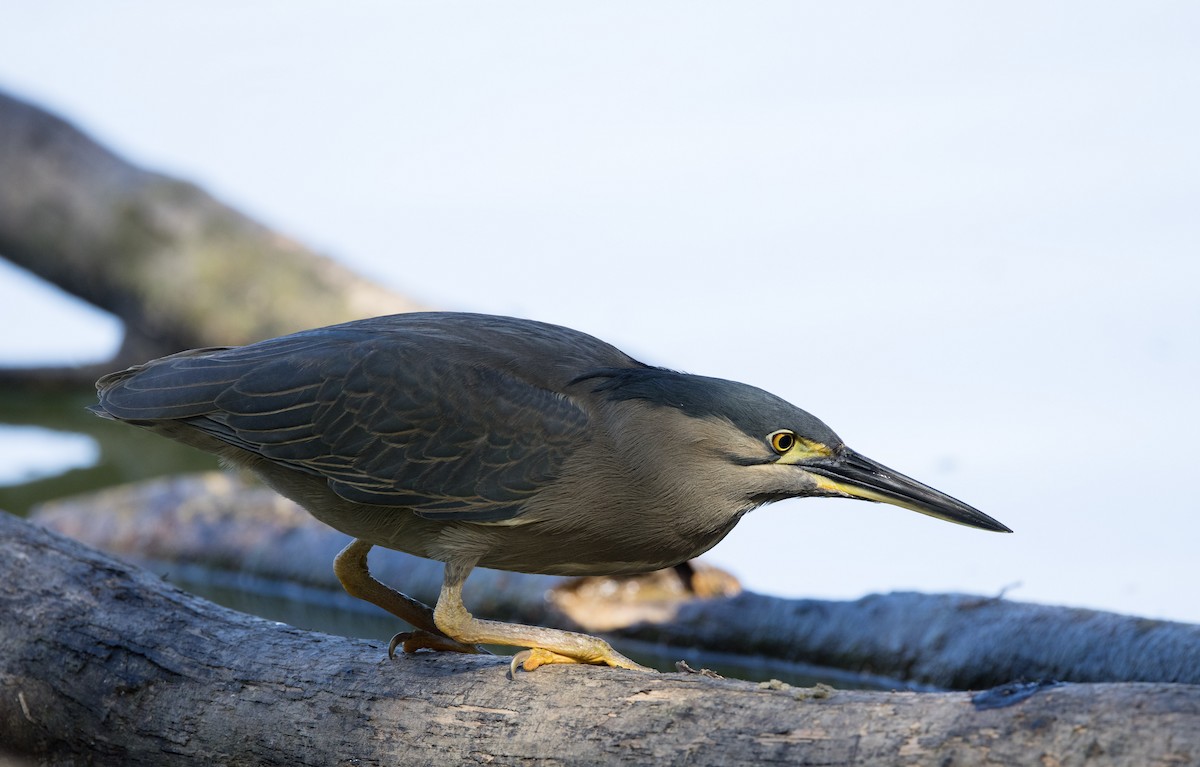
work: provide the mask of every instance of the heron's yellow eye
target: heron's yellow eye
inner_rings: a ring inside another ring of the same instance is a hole
[[[771,447],[775,452],[782,455],[792,449],[796,444],[796,435],[792,432],[788,430],[780,430],[769,435],[768,440]]]

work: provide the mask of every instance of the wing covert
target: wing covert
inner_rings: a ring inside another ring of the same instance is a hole
[[[561,471],[564,461],[587,434],[588,415],[569,398],[522,378],[519,371],[474,361],[459,348],[439,351],[401,337],[329,333],[296,335],[239,348],[201,350],[174,356],[105,377],[98,384],[103,412],[119,419],[146,422],[176,419],[227,443],[296,470],[325,478],[335,494],[357,503],[410,507],[421,516],[449,520],[500,521],[519,515],[524,502]]]

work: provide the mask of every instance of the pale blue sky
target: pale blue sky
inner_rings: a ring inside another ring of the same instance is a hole
[[[841,501],[792,501],[757,511],[708,556],[757,589],[782,594],[843,597],[896,589],[957,590],[1009,596],[1200,621],[1200,506],[1194,488],[1200,368],[1200,107],[1200,10],[1188,3],[697,3],[258,3],[169,6],[153,3],[10,3],[0,27],[0,85],[59,111],[137,162],[197,181],[230,203],[432,306],[529,316],[585,329],[652,363],[755,383],[815,413],[858,450],[979,506],[1018,531],[1002,537],[943,524],[893,508]],[[13,361],[64,336],[85,349],[112,342],[111,332],[65,315],[0,271],[0,324],[26,329],[31,313],[46,321],[46,339],[10,332],[0,341],[0,357]]]

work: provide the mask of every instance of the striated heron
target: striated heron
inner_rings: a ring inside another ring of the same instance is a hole
[[[346,590],[409,622],[417,630],[397,635],[390,648],[477,651],[477,643],[526,647],[512,662],[530,670],[547,663],[592,663],[642,669],[599,639],[579,633],[476,619],[460,599],[463,583],[474,566],[559,575],[635,574],[675,565],[707,551],[728,534],[745,513],[766,503],[792,497],[831,496],[882,502],[984,530],[1009,532],[1008,528],[972,507],[851,451],[825,423],[773,395],[749,385],[648,366],[584,332],[529,320],[461,313],[413,313],[344,323],[233,348],[208,348],[182,352],[100,378],[97,414],[133,424],[210,452],[251,471],[325,523],[356,539],[335,558],[334,570]],[[444,585],[433,609],[375,580],[366,559],[375,545],[445,562]]]

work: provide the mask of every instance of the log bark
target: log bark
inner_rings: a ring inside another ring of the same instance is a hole
[[[104,147],[73,125],[32,105],[0,92],[0,256],[94,305],[116,314],[125,324],[126,338],[116,361],[81,371],[37,371],[37,377],[90,382],[98,370],[132,364],[187,348],[217,345],[238,345],[298,330],[368,316],[415,310],[416,304],[363,278],[227,206],[193,184],[139,168]],[[21,377],[11,370],[5,377],[12,381]]]
[[[602,579],[575,580],[479,570],[467,580],[465,603],[483,617],[608,633],[615,641],[669,648],[693,662],[711,663],[719,655],[744,667],[765,659],[778,664],[843,670],[843,682],[908,684],[945,689],[981,689],[1016,680],[1050,679],[1080,682],[1164,682],[1200,684],[1200,626],[977,596],[904,593],[873,595],[854,601],[791,600],[750,593],[715,599],[695,599],[663,575],[615,582]],[[193,564],[250,578],[312,587],[349,609],[377,609],[344,595],[330,569],[332,558],[349,539],[314,520],[302,508],[258,485],[248,485],[233,475],[218,473],[153,481],[44,505],[34,516],[41,523],[124,558]],[[441,580],[441,564],[392,552],[372,556],[372,569],[379,578],[428,603],[436,600]]]
[[[548,667],[508,680],[503,658],[423,653],[388,661],[381,644],[314,634],[226,610],[170,586],[154,576],[6,514],[0,514],[0,535],[6,551],[0,571],[0,751],[41,764],[418,765],[461,763],[609,764],[615,761],[664,764],[939,764],[1176,765],[1200,760],[1200,686],[1152,684],[1026,686],[983,693],[823,692],[714,679],[692,674],[651,674],[591,667]]]

